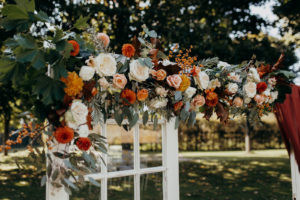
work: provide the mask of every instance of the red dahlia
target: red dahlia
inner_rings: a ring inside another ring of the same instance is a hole
[[[264,92],[267,88],[267,84],[265,82],[261,82],[257,84],[257,89],[258,93],[260,93]]]
[[[65,127],[61,127],[57,128],[55,132],[54,131],[54,136],[58,143],[65,144],[69,143],[70,142],[71,142],[74,137],[74,133],[73,129],[69,128],[71,127],[63,126]]]
[[[90,147],[92,143],[91,142],[89,138],[87,137],[81,137],[77,139],[76,142],[77,147],[81,150],[85,151],[89,150]]]

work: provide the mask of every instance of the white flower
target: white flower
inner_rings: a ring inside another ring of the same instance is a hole
[[[247,97],[244,98],[244,103],[247,104],[249,104],[251,102],[251,98]]]
[[[275,77],[270,78],[268,80],[268,84],[272,86],[273,88],[275,86],[277,82]]]
[[[161,97],[166,97],[168,93],[168,90],[164,89],[166,88],[161,87],[157,87],[155,90],[156,94],[160,96]]]
[[[253,81],[257,83],[260,82],[260,77],[256,69],[257,68],[252,68],[254,67],[250,68],[248,73],[247,80],[250,81],[248,82]]]
[[[70,110],[73,118],[76,124],[79,125],[86,123],[86,118],[88,114],[88,109],[86,105],[84,104],[79,100],[74,100],[72,103]]]
[[[241,82],[242,81],[239,74],[234,73],[236,72],[231,72],[231,74],[230,72],[228,76],[229,80],[231,80],[237,82]]]
[[[156,99],[152,99],[149,104],[149,107],[156,109],[164,107],[167,105],[168,99],[164,98],[160,99],[162,98],[154,98]]]
[[[253,82],[249,82],[245,84],[243,90],[244,88],[244,92],[245,92],[247,97],[252,98],[256,95],[256,84]]]
[[[209,89],[214,88],[214,89],[218,87],[221,87],[221,85],[220,81],[216,78],[217,79],[214,79],[209,82],[209,86],[208,87]]]
[[[140,82],[144,81],[149,78],[149,69],[148,67],[143,65],[137,60],[133,60],[132,62],[131,60],[130,67],[129,78],[138,82]]]
[[[198,86],[199,89],[203,90],[207,88],[209,83],[209,76],[204,72],[199,72],[197,76],[193,78],[195,79],[195,81]]]
[[[117,67],[117,63],[114,57],[110,54],[100,53],[95,59],[94,57],[92,63],[95,68],[96,72],[100,77],[107,76],[112,76],[116,73]]]
[[[196,93],[197,89],[193,87],[188,87],[185,92],[186,97],[189,98],[194,97],[192,96]]]
[[[270,88],[268,88],[261,94],[264,94],[266,96],[270,96],[271,94],[270,95],[270,91],[271,93]]]
[[[163,66],[174,65],[176,65],[176,63],[174,62],[169,61],[171,60],[166,59],[162,61],[159,61],[160,64],[161,62]]]
[[[273,91],[275,92],[271,92],[270,98],[269,102],[272,103],[278,98],[278,91]]]
[[[99,84],[103,90],[106,90],[110,85],[104,77],[103,77],[98,80]]]
[[[69,109],[66,113],[65,111],[64,118],[65,116],[65,120],[67,124],[67,126],[69,126],[71,128],[76,129],[77,127],[76,121],[74,119],[71,111]]]
[[[81,125],[78,130],[78,133],[80,137],[87,137],[89,134],[89,130],[88,125]]]
[[[235,94],[238,90],[238,85],[235,83],[229,83],[227,86],[228,91],[233,94]]]
[[[95,69],[93,67],[87,66],[82,66],[80,70],[79,75],[84,81],[88,81],[92,79],[95,73]]]
[[[226,62],[220,61],[219,60],[217,67],[219,68],[223,67],[227,67],[231,65]]]

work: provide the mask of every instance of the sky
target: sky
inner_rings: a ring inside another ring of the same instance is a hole
[[[250,8],[252,13],[253,13],[262,17],[262,18],[266,19],[270,22],[273,22],[279,18],[272,12],[272,7],[277,4],[275,0],[270,0],[263,5],[261,6],[251,6]],[[277,27],[264,27],[263,30],[263,32],[267,33],[272,36],[280,39],[281,37],[279,33],[279,28]],[[299,68],[300,66],[300,48],[297,48],[295,52],[297,56],[299,61],[291,67]],[[295,79],[295,83],[298,85],[300,85],[300,76],[299,76]]]

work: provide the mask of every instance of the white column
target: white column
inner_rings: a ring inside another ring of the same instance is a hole
[[[171,118],[169,122],[166,122],[163,128],[163,166],[166,167],[166,171],[163,174],[163,200],[179,200],[179,175],[178,142],[178,129],[175,129],[175,118]]]
[[[139,133],[139,123],[137,123],[134,128],[134,169],[135,171],[139,171],[140,169],[140,154]],[[134,175],[134,200],[140,200],[140,175],[139,173]]]
[[[101,154],[104,161],[104,162],[105,163],[101,162],[101,174],[104,174],[104,178],[102,179],[101,180],[101,191],[100,200],[107,200],[107,190],[108,182],[106,174],[107,176],[107,169],[108,161],[107,154],[105,153],[103,153]],[[107,138],[107,124],[105,124],[101,123],[101,135]],[[108,141],[107,139],[107,144],[105,144],[108,150]]]
[[[292,198],[293,200],[300,199],[300,178],[299,167],[296,161],[294,151],[292,147],[291,146],[290,157],[291,170],[292,184]]]

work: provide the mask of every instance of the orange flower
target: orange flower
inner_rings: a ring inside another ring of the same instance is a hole
[[[137,99],[140,101],[145,101],[147,99],[148,95],[148,90],[146,89],[142,89],[138,91],[137,94]]]
[[[74,137],[74,133],[73,129],[69,128],[71,127],[63,126],[65,127],[61,127],[57,128],[55,132],[54,131],[54,136],[57,141],[58,142],[63,144],[67,144],[67,143],[71,142]]]
[[[208,91],[206,95],[206,103],[209,107],[213,107],[217,105],[218,101],[218,97],[217,93],[216,93],[212,91]]]
[[[65,83],[66,87],[67,88],[64,88],[65,93],[69,96],[75,96],[79,94],[82,91],[83,87],[84,84],[82,79],[78,76],[76,72],[68,72],[68,77],[66,78],[62,77],[61,80],[61,81]]]
[[[191,83],[189,78],[187,78],[189,77],[185,75],[181,75],[182,82],[181,83],[178,89],[176,89],[182,92],[183,92],[190,86],[190,82]]]
[[[80,48],[79,44],[74,40],[69,40],[68,43],[72,44],[73,48],[73,49],[70,53],[71,56],[77,56],[79,54]]]
[[[192,76],[197,76],[201,70],[200,69],[199,67],[193,66],[192,70],[191,71]]]
[[[161,69],[157,70],[159,71],[151,70],[151,72],[150,72],[153,77],[154,78],[159,81],[161,81],[165,79],[167,75],[167,72],[165,70]]]
[[[89,150],[89,149],[92,144],[89,138],[87,137],[80,137],[82,138],[78,138],[76,141],[76,144],[79,149],[85,151]]]
[[[184,102],[180,101],[174,104],[174,110],[175,112],[181,109],[183,105],[183,103]]]
[[[100,40],[105,48],[109,45],[110,41],[110,39],[108,35],[104,33],[98,33],[97,36],[98,40]]]
[[[131,44],[124,44],[122,48],[122,54],[125,56],[130,58],[134,56],[135,55],[135,51],[136,51],[133,45]]]
[[[136,95],[132,90],[128,89],[124,89],[121,93],[121,98],[122,98],[127,100],[128,101],[126,102],[124,101],[123,100],[123,104],[128,106],[129,104],[127,103],[128,102],[131,104],[134,104],[136,100]]]

